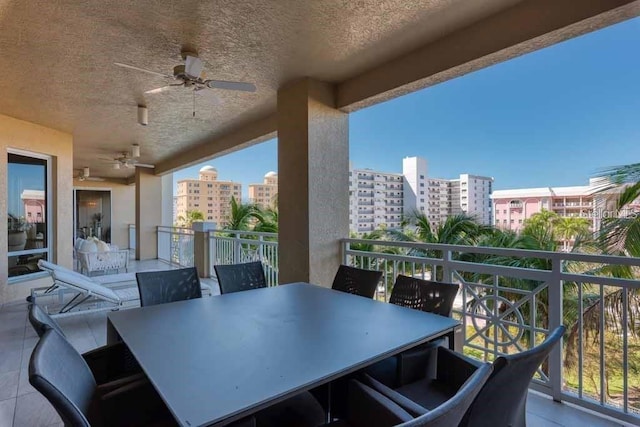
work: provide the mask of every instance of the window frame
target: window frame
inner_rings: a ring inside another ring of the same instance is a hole
[[[9,252],[7,246],[7,269],[8,267],[8,258],[16,256],[38,254],[45,253],[48,261],[53,262],[54,250],[53,252],[54,242],[53,224],[55,224],[55,214],[53,211],[53,179],[52,170],[53,156],[21,149],[11,148],[7,148],[6,152],[7,160],[7,185],[5,189],[7,196],[7,206],[8,206],[9,168],[9,161],[8,156],[12,154],[46,161],[45,179],[46,219],[46,237],[47,247],[40,249],[30,249],[19,251]],[[14,276],[13,277],[7,276],[7,284],[12,284],[32,280],[49,275],[46,271],[38,271],[29,274]]]

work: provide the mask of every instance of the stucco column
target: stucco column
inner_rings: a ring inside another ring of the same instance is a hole
[[[136,168],[135,175],[135,193],[136,213],[135,217],[136,225],[136,260],[157,259],[157,226],[162,224],[162,178],[153,174],[153,169],[143,168]]]
[[[303,79],[286,85],[278,91],[278,172],[279,238],[279,283],[304,281],[325,286],[330,285],[340,263],[340,239],[348,237],[349,206],[348,183],[348,114],[335,109],[335,90],[333,85],[309,79]]]

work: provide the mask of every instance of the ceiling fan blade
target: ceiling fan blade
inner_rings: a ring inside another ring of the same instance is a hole
[[[245,82],[239,82],[216,80],[207,80],[205,83],[207,87],[217,89],[232,90],[250,92],[256,92],[256,87],[254,84]]]
[[[185,73],[193,77],[198,78],[201,76],[203,69],[203,63],[198,57],[188,56],[187,55],[185,63]]]
[[[132,165],[136,167],[149,168],[155,168],[155,165],[149,164],[140,163],[136,163]]]
[[[166,74],[153,71],[141,68],[126,64],[116,62],[114,65],[121,67],[151,74],[162,77],[173,78],[171,75]]]
[[[168,85],[158,88],[154,89],[144,92],[146,94],[154,94],[164,92],[171,89],[175,87],[183,86],[182,82],[178,84],[174,84]]]
[[[84,180],[90,181],[101,182],[105,181],[105,179],[104,178],[96,177],[85,177]]]

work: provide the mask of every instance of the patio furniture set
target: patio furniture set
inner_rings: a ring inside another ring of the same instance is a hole
[[[37,303],[30,306],[29,320],[40,337],[30,359],[29,382],[52,404],[67,426],[141,425],[299,427],[474,426],[525,426],[526,393],[532,377],[564,333],[563,326],[552,332],[542,344],[518,354],[499,357],[491,364],[473,360],[454,350],[454,336],[460,322],[450,317],[458,286],[398,275],[389,304],[372,299],[383,273],[341,265],[330,289],[302,282],[268,288],[261,262],[215,266],[222,295],[204,299],[196,268],[136,273],[141,308],[115,311],[107,315],[107,345],[81,355],[71,346],[56,323]],[[66,280],[56,269],[57,280]]]
[[[113,272],[119,273],[122,270],[127,271],[130,253],[127,249],[120,249],[115,245],[109,244],[96,238],[91,238],[85,239],[79,238],[75,240],[74,249],[74,255],[80,272],[88,276],[98,273],[103,274]]]

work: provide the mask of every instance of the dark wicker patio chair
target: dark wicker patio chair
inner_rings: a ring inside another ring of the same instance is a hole
[[[32,354],[29,365],[29,383],[49,401],[67,426],[86,427],[100,425],[151,425],[155,422],[172,422],[173,418],[148,380],[143,378],[133,382],[125,382],[115,381],[98,385],[84,359],[63,336],[53,329],[47,329],[38,342]]]
[[[493,363],[493,371],[490,377],[461,420],[459,426],[466,427],[480,427],[501,426],[526,427],[526,405],[529,385],[536,371],[558,343],[565,332],[565,326],[560,326],[553,331],[542,344],[523,352],[498,357]],[[432,349],[427,349],[421,353],[417,351],[412,353],[412,359],[405,359],[402,369],[404,378],[412,378],[413,382],[401,384],[393,390],[394,395],[398,394],[416,404],[430,410],[436,408],[453,394],[447,381],[435,380],[428,375],[430,359],[437,356],[437,366],[440,368],[444,347],[437,347],[436,352]],[[456,364],[449,374],[454,374],[463,369]],[[471,363],[480,366],[481,362],[466,358]]]
[[[214,267],[220,288],[221,294],[224,294],[254,289],[267,287],[266,280],[262,264],[260,261],[246,263],[225,265],[215,265]]]
[[[136,274],[136,278],[140,295],[140,306],[148,306],[203,297],[202,296],[201,285],[196,267],[178,269],[161,271],[140,272]]]
[[[395,282],[390,298],[389,302],[396,305],[407,307],[427,312],[441,315],[450,318],[454,301],[459,289],[458,285],[432,281],[415,278],[402,275],[398,275]]]
[[[459,289],[458,285],[419,279],[398,274],[391,294],[389,302],[393,304],[449,317],[451,316],[454,301]],[[401,373],[400,369],[404,359],[410,359],[414,350],[410,350],[375,364],[368,368],[367,372],[379,381],[390,387],[397,386],[400,382],[410,379],[405,372]],[[441,339],[433,343],[428,343],[420,348],[424,349],[445,344],[445,339]],[[432,362],[431,370],[436,369]]]
[[[332,285],[332,289],[369,298],[373,298],[374,295],[379,282],[382,276],[382,272],[362,269],[343,265],[341,265],[336,274]]]
[[[130,382],[144,377],[141,368],[127,347],[123,342],[119,342],[99,347],[82,354],[83,359],[84,359],[98,384],[109,382],[118,379],[122,380],[127,377]],[[52,329],[56,331],[63,337],[66,337],[58,323],[36,304],[31,304],[29,308],[28,318],[32,326],[40,338],[46,331]]]
[[[428,409],[408,399],[400,394],[371,378],[365,375],[362,382],[351,380],[349,384],[345,419],[329,424],[333,427],[389,427],[393,426],[414,427],[442,427],[457,426],[491,374],[492,366],[488,364],[477,366],[468,362],[464,357],[443,347],[438,347],[438,354],[440,361],[437,380],[448,384],[449,397],[436,406]]]

